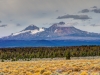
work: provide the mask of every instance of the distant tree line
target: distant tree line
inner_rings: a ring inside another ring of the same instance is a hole
[[[5,60],[9,60],[16,61],[21,59],[22,60],[31,60],[33,58],[54,58],[58,57],[61,58],[66,57],[66,59],[70,59],[70,57],[79,57],[94,56],[100,56],[100,46],[96,46],[92,45],[94,46],[78,46],[64,47],[30,47],[16,48],[0,48],[0,58],[3,62]]]

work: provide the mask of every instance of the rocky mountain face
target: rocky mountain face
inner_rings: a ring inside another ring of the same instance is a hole
[[[35,26],[36,25],[31,25],[27,27],[22,31],[31,30],[35,30],[35,29],[39,30],[39,27]]]
[[[51,26],[48,28],[40,28],[34,25],[31,25],[27,27],[23,30],[19,32],[11,34],[11,35],[1,38],[3,40],[59,40],[57,39],[61,40],[70,39],[74,40],[75,38],[79,39],[77,38],[84,39],[94,39],[92,38],[97,39],[99,39],[100,38],[100,34],[96,33],[92,33],[85,31],[83,31],[72,26],[68,26],[63,22],[58,22],[60,23],[56,23]]]

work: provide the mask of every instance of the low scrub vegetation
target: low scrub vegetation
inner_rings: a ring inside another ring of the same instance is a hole
[[[81,60],[51,60],[53,61],[47,60],[45,60],[41,61],[43,60],[35,61],[26,61],[18,62],[20,61],[10,62],[0,62],[0,75],[100,75],[100,60],[98,59],[94,59],[88,60],[84,59],[86,60],[79,59]]]

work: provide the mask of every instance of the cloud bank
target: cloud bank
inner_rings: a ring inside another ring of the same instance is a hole
[[[87,9],[84,9],[79,12],[83,13],[87,13],[91,10]]]
[[[92,19],[87,15],[63,15],[65,16],[60,16],[56,19],[66,19],[70,18],[82,20]]]
[[[92,11],[96,13],[100,13],[100,9],[93,9]]]
[[[8,25],[0,25],[0,27],[6,27]]]

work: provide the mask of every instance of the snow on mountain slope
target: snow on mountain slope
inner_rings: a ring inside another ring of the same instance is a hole
[[[15,33],[12,34],[12,36],[14,36],[24,33],[31,31],[29,30],[25,30],[27,31],[22,31]]]
[[[22,34],[28,33],[29,34],[33,34],[31,35],[44,31],[44,28],[40,28],[32,24],[33,25],[30,25],[23,30],[19,32],[14,33],[10,36],[16,36]]]
[[[31,34],[37,34],[35,33],[43,32],[45,30],[43,28],[39,28],[39,30],[31,30]]]
[[[15,36],[21,34],[28,32],[31,34],[35,34],[43,31],[45,30],[43,28],[39,28],[39,31],[38,29],[32,30],[26,30],[15,33],[12,34],[12,36]]]

